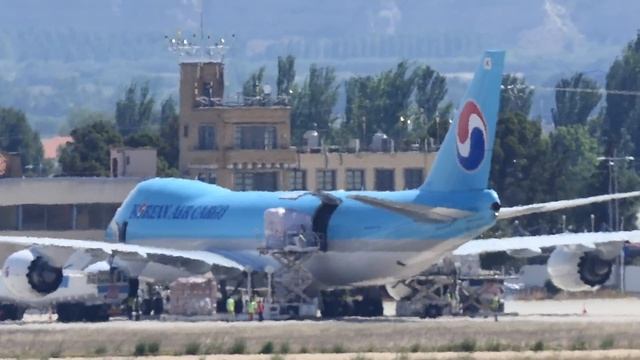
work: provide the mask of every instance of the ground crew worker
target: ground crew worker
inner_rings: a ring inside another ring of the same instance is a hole
[[[264,319],[263,315],[264,311],[264,303],[260,298],[257,303],[257,309],[258,317],[259,321],[263,321]]]
[[[129,320],[133,320],[133,315],[134,301],[135,301],[133,297],[128,297],[127,300],[126,306],[126,310],[127,316]]]
[[[257,304],[254,298],[252,297],[249,301],[247,307],[248,317],[249,315],[249,321],[253,321],[254,315],[257,309]]]
[[[494,319],[497,323],[498,319],[498,315],[500,304],[500,298],[498,294],[495,294],[491,302],[491,310],[493,311],[494,315]]]
[[[234,301],[233,297],[228,297],[226,303],[226,308],[228,315],[228,321],[231,321],[235,320],[235,299]]]

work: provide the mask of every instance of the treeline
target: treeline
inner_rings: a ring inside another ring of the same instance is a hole
[[[147,84],[139,85],[133,82],[125,91],[124,96],[116,102],[115,115],[112,119],[103,114],[87,112],[76,115],[70,135],[74,140],[62,148],[59,160],[62,176],[109,176],[109,149],[114,146],[141,147],[152,147],[158,150],[158,176],[179,176],[178,167],[178,153],[179,149],[178,136],[179,119],[175,101],[170,97],[162,101],[156,110],[156,100],[151,94]]]
[[[72,176],[109,176],[110,165],[109,160],[109,148],[117,146],[140,147],[152,147],[158,149],[158,176],[179,176],[178,167],[178,114],[175,100],[170,97],[165,99],[156,107],[156,99],[151,95],[148,84],[131,83],[116,104],[113,115],[84,109],[73,110],[68,116],[66,127],[73,141],[61,147],[58,169],[51,161],[43,159],[43,150],[39,134],[31,128],[24,113],[11,108],[0,108],[0,150],[20,153],[22,163],[28,176],[45,176],[49,175]]]

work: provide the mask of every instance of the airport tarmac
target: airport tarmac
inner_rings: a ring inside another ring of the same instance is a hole
[[[640,300],[634,298],[610,299],[523,301],[508,301],[505,305],[508,312],[519,311],[519,316],[502,316],[497,323],[491,318],[478,318],[446,317],[434,320],[383,317],[372,319],[351,318],[331,321],[239,322],[179,322],[145,321],[135,322],[118,319],[105,323],[77,323],[65,324],[49,322],[46,315],[28,316],[25,322],[0,324],[0,357],[17,357],[111,355],[130,356],[139,344],[157,343],[161,354],[185,354],[189,346],[198,348],[198,353],[222,353],[240,349],[247,353],[257,353],[270,341],[276,350],[285,348],[291,353],[335,353],[435,351],[451,350],[460,351],[467,349],[488,350],[498,347],[503,350],[528,350],[540,345],[545,349],[599,349],[611,347],[618,349],[640,349]],[[583,307],[588,311],[582,315]]]

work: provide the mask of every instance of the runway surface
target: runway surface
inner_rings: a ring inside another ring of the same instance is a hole
[[[545,349],[640,349],[640,300],[632,298],[620,299],[567,300],[557,301],[510,301],[505,304],[507,312],[518,312],[519,316],[503,316],[496,323],[490,318],[478,318],[446,317],[434,320],[383,317],[372,319],[351,318],[331,321],[239,322],[179,322],[145,321],[135,322],[119,319],[104,323],[82,323],[62,324],[48,321],[47,316],[28,316],[25,322],[0,324],[0,357],[18,357],[110,355],[128,356],[133,354],[137,346],[157,343],[160,354],[184,354],[196,347],[199,354],[238,352],[257,353],[270,342],[274,350],[295,353],[334,353],[438,351],[491,350],[526,350],[541,347]]]

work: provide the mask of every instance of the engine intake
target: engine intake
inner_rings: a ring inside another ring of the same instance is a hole
[[[552,282],[558,287],[564,290],[571,291],[582,291],[593,290],[602,285],[611,277],[613,261],[602,258],[596,251],[574,251],[559,247],[554,250],[550,256],[547,263],[547,269]]]
[[[49,264],[45,258],[27,249],[16,252],[12,254],[6,259],[3,267],[2,276],[8,290],[16,296],[20,298],[26,298],[41,297],[53,292],[61,285],[63,277],[62,269]]]
[[[62,269],[50,265],[45,259],[38,255],[31,263],[28,268],[27,277],[29,285],[37,292],[44,295],[48,294],[56,290],[60,285],[62,281]]]

